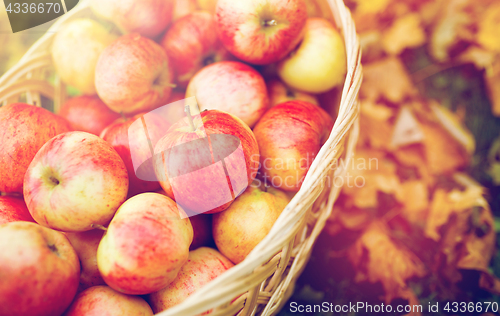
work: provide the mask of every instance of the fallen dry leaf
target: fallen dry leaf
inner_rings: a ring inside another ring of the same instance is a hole
[[[417,47],[423,45],[426,40],[426,34],[423,28],[421,19],[418,13],[410,13],[398,18],[391,26],[391,27],[384,32],[382,40],[382,45],[387,53],[391,55],[399,55],[404,49]]]
[[[386,292],[386,301],[390,302],[394,297],[398,297],[399,293],[407,288],[406,281],[413,277],[423,277],[426,273],[425,267],[419,258],[410,251],[404,247],[395,243],[389,236],[387,226],[380,222],[373,222],[367,229],[354,245],[348,252],[348,257],[352,264],[357,267],[356,281],[369,281],[370,283],[381,282]]]
[[[416,95],[417,91],[405,67],[398,57],[389,57],[366,65],[365,64],[363,69],[364,75],[363,85],[360,91],[361,98],[367,99],[376,102],[381,98],[393,103],[398,104],[405,100],[405,98]]]

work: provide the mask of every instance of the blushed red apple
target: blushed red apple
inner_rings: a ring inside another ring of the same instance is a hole
[[[330,116],[320,107],[304,101],[289,101],[275,106],[268,111],[254,128],[255,136],[259,145],[261,171],[264,178],[269,184],[287,191],[299,191],[305,176],[321,147],[327,140],[333,127],[333,122]]]
[[[0,196],[0,225],[10,222],[20,221],[24,221],[35,222],[31,215],[22,197],[6,196]]]
[[[212,13],[204,11],[195,11],[185,16],[173,23],[160,42],[170,59],[171,63],[176,75],[176,83],[185,87],[194,74],[207,65],[231,58],[230,55],[220,42],[217,35],[214,31],[215,27],[215,21]]]
[[[156,193],[143,193],[128,199],[118,210],[99,245],[97,253],[97,261],[99,270],[106,283],[115,290],[127,294],[140,295],[152,293],[165,287],[174,280],[182,266],[187,260],[193,236],[193,230],[188,218],[181,218],[182,211],[175,202],[166,196]]]
[[[62,134],[50,139],[36,154],[27,171],[24,180],[24,199],[33,218],[41,225],[58,230],[70,232],[91,230],[96,225],[107,225],[120,205],[125,201],[128,189],[128,177],[125,165],[116,151],[106,141],[90,133],[76,131]]]
[[[224,61],[209,65],[198,72],[190,81],[186,91],[186,98],[195,96],[201,110],[217,110],[224,111],[236,116],[252,128],[269,107],[269,100],[265,83],[261,75],[253,68],[240,62],[230,61]]]
[[[289,54],[302,39],[303,31],[307,17],[307,9],[304,0],[218,0],[216,7],[216,13],[217,31],[221,40],[226,48],[234,55],[245,62],[262,65],[277,62]]]
[[[172,75],[168,58],[162,47],[152,40],[136,33],[132,33],[123,36],[111,43],[100,55],[95,71],[95,84],[97,93],[103,102],[112,110],[118,113],[133,114],[149,111],[166,104],[169,99],[172,87]]]
[[[175,280],[166,287],[157,292],[153,293],[148,296],[148,300],[154,312],[158,313],[178,304],[182,302],[197,290],[217,277],[235,265],[216,250],[208,247],[202,247],[190,252],[188,260],[183,266]]]
[[[155,146],[154,165],[157,177],[165,193],[183,207],[188,214],[213,213],[222,211],[228,207],[237,195],[242,193],[255,177],[258,169],[259,157],[258,145],[252,132],[248,126],[239,119],[231,114],[215,110],[209,110],[195,116],[191,122],[187,117],[171,127],[167,133]]]
[[[83,292],[79,293],[69,308],[64,314],[64,316],[125,316],[154,316],[151,308],[145,300],[140,297],[128,295],[118,292],[107,286],[95,286],[87,289]]]
[[[77,255],[66,237],[61,233],[31,222],[11,222],[0,226],[0,281],[0,315],[33,316],[54,316],[61,315],[70,304],[76,293],[80,275],[80,267]]]
[[[0,107],[0,191],[10,193],[22,193],[24,176],[29,165],[37,152],[48,140],[57,135],[72,130],[71,126],[65,119],[54,114],[42,108],[22,103],[16,103]]]
[[[68,100],[61,108],[58,113],[62,117],[66,119],[71,125],[74,130],[87,132],[98,136],[104,128],[120,117],[118,113],[112,111],[96,96],[92,96],[82,95]]]
[[[150,0],[132,1],[110,0],[92,0],[89,5],[96,14],[112,21],[123,31],[129,33],[138,33],[143,36],[152,38],[161,34],[168,26],[172,19],[174,4],[174,0]]]
[[[129,197],[140,193],[156,191],[160,188],[158,181],[149,181],[138,178],[133,163],[133,159],[142,163],[147,162],[152,163],[150,159],[153,154],[152,149],[159,139],[164,136],[170,125],[170,123],[151,113],[146,114],[142,113],[130,118],[119,118],[105,129],[101,134],[100,137],[109,143],[116,151],[120,156],[125,164],[129,177]],[[154,177],[153,165],[150,163],[150,172],[152,177]],[[145,129],[143,123],[148,127]]]

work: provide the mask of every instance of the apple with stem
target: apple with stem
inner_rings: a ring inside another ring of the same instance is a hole
[[[180,204],[189,215],[220,212],[227,208],[238,195],[242,193],[255,177],[258,169],[259,157],[258,144],[250,128],[242,121],[231,114],[215,110],[204,111],[200,114],[192,117],[190,113],[190,107],[186,106],[187,117],[172,126],[164,137],[155,146],[154,164],[155,172],[160,183],[166,194]]]
[[[24,180],[24,199],[33,218],[41,225],[62,231],[71,232],[92,230],[96,225],[105,225],[109,223],[119,206],[125,201],[128,189],[128,177],[125,165],[118,154],[109,143],[95,135],[84,132],[69,132],[57,136],[48,141],[36,154],[27,171]]]
[[[216,13],[217,31],[222,42],[229,51],[238,58],[249,63],[263,65],[277,62],[289,54],[302,39],[303,31],[307,18],[307,9],[304,0],[218,0],[216,7]]]

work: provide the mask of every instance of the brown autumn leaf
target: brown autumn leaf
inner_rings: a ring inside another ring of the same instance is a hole
[[[500,31],[500,2],[496,1],[489,6],[482,13],[478,21],[478,31],[476,39],[479,44],[489,51],[500,52],[499,29]]]
[[[420,125],[425,136],[423,142],[425,159],[431,173],[435,175],[451,173],[460,168],[464,167],[468,162],[468,157],[464,152],[464,150],[459,143],[440,126],[432,123]]]
[[[378,221],[371,224],[348,252],[348,257],[350,261],[357,269],[357,273],[355,278],[357,282],[366,281],[372,283],[381,282],[386,293],[385,300],[389,302],[407,288],[406,281],[413,277],[423,277],[426,273],[425,267],[419,258],[409,250],[403,246],[395,243],[390,237],[388,227],[383,223]]]
[[[427,184],[421,180],[412,180],[401,183],[400,190],[397,191],[396,197],[399,202],[403,204],[402,215],[411,223],[416,224],[420,224],[425,222],[427,216],[429,203],[429,190]]]
[[[493,66],[491,72],[487,73],[485,78],[487,89],[492,106],[492,111],[495,116],[500,117],[500,61],[497,61]]]
[[[422,21],[418,13],[409,13],[396,19],[392,25],[384,32],[382,39],[382,45],[385,51],[390,55],[399,55],[405,48],[414,48],[423,45],[426,41],[426,34],[424,30]]]
[[[363,85],[360,91],[360,95],[362,99],[367,99],[376,102],[381,98],[398,105],[408,97],[417,95],[417,91],[404,65],[398,57],[389,57],[366,65],[365,64],[363,69],[364,75]]]

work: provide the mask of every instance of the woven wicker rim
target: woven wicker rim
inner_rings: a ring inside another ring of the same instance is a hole
[[[156,316],[189,315],[197,315],[212,309],[211,315],[271,315],[277,312],[291,295],[296,280],[302,271],[310,256],[313,245],[331,212],[340,190],[331,180],[343,175],[353,153],[359,132],[359,105],[357,98],[362,79],[361,54],[359,42],[351,15],[342,0],[327,0],[333,14],[335,24],[342,32],[345,41],[347,60],[347,75],[343,86],[339,112],[330,136],[314,160],[299,191],[287,206],[265,239],[240,263],[194,293],[183,302],[163,312]],[[17,64],[0,78],[0,104],[18,102],[19,95],[26,93],[27,103],[40,105],[40,95],[54,100],[54,108],[58,109],[66,100],[65,87],[57,78],[55,86],[40,78],[46,69],[52,65],[50,47],[56,31],[65,23],[77,18],[92,17],[87,1],[82,1],[78,6],[55,22],[52,26],[28,51]],[[342,164],[335,164],[341,157],[348,163]]]

